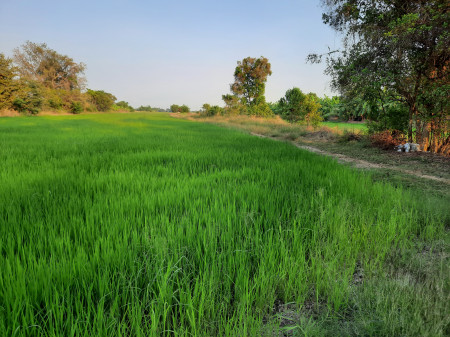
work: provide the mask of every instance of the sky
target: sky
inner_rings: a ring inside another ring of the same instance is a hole
[[[107,91],[136,107],[143,105],[166,108],[173,104],[186,104],[193,110],[197,110],[205,103],[223,106],[222,94],[230,93],[229,86],[233,81],[233,73],[238,61],[248,57],[267,57],[271,65],[273,73],[266,83],[266,101],[273,102],[279,100],[291,87],[298,87],[304,92],[315,92],[320,96],[333,94],[329,86],[330,78],[323,74],[326,65],[306,63],[307,54],[314,52],[322,53],[340,46],[340,37],[322,22],[320,0],[222,0],[146,0],[0,0],[0,52],[11,57],[14,48],[19,47],[28,40],[37,43],[46,43],[50,48],[87,65],[85,75],[90,89]]]

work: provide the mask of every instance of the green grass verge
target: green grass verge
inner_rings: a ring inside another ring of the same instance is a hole
[[[367,133],[367,125],[364,123],[356,123],[336,122],[322,122],[319,126],[324,126],[330,128],[334,130],[335,129],[341,131],[360,132]]]
[[[310,303],[335,315],[347,313],[352,308],[355,273],[362,269],[368,280],[384,272],[394,249],[408,250],[415,239],[432,240],[445,233],[446,217],[418,200],[409,192],[386,183],[374,183],[369,175],[358,173],[331,160],[270,139],[262,139],[211,125],[171,119],[162,113],[0,118],[0,336],[258,336],[266,332],[277,303],[293,303],[298,307]],[[423,320],[423,329],[442,333],[442,322]],[[379,311],[392,310],[392,320],[401,314],[385,302]],[[375,328],[384,326],[387,337],[389,324],[380,317]],[[378,285],[364,289],[373,297]],[[414,331],[404,326],[403,332]],[[365,306],[372,314],[375,309]]]

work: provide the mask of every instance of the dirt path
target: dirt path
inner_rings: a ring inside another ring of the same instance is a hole
[[[310,146],[297,144],[291,141],[290,143],[298,148],[302,149],[319,154],[331,157],[336,158],[338,162],[343,163],[351,163],[354,167],[364,169],[386,169],[401,172],[410,175],[425,179],[428,179],[445,183],[450,185],[450,180],[444,178],[428,175],[394,166],[381,164],[358,159],[344,155],[340,154],[332,153]],[[276,140],[280,140],[276,138],[255,133],[251,133],[252,135],[263,138],[268,138]]]

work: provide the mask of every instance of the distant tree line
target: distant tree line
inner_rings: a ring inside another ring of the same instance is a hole
[[[125,101],[116,102],[115,96],[102,90],[86,89],[86,80],[84,73],[86,66],[82,63],[77,63],[70,57],[62,55],[48,47],[45,43],[39,44],[28,41],[23,45],[13,50],[13,58],[8,58],[0,52],[0,110],[15,110],[22,113],[37,114],[42,110],[59,111],[68,111],[74,113],[80,113],[84,111],[133,111],[134,109]]]
[[[170,109],[165,109],[156,107],[152,107],[149,105],[145,106],[141,106],[137,108],[136,107],[136,111],[149,112],[170,112]]]
[[[260,58],[256,58],[248,57],[238,62],[234,72],[234,81],[230,86],[231,94],[221,95],[225,105],[223,108],[216,105],[212,106],[206,102],[203,106],[199,113],[205,116],[226,115],[246,115],[264,117],[270,117],[275,115],[279,115],[283,118],[291,122],[305,122],[309,124],[316,125],[322,121],[319,98],[313,93],[305,94],[298,88],[289,89],[284,97],[275,103],[267,103],[265,97],[265,84],[268,77],[272,74],[271,65],[266,57],[261,56]]]

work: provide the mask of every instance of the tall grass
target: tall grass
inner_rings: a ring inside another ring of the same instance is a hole
[[[372,181],[369,176],[359,174],[330,160],[269,139],[261,139],[211,125],[171,119],[162,114],[123,114],[0,119],[0,336],[237,336],[258,335],[275,302],[294,302],[301,306],[306,301],[320,302],[337,311],[347,306],[350,286],[356,266],[362,265],[367,273],[378,270],[392,247],[401,247],[418,235],[434,236],[443,226],[443,221],[433,214],[421,212],[412,197],[405,191]]]

